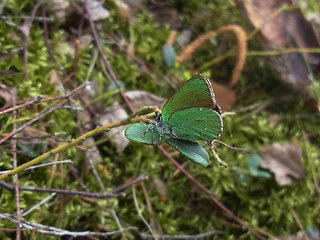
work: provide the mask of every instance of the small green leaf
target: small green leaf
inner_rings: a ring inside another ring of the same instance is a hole
[[[128,139],[150,145],[159,145],[163,143],[166,139],[161,132],[161,130],[158,126],[151,124],[147,124],[142,122],[140,123],[136,123],[131,125],[126,129],[125,134],[125,135]]]
[[[271,178],[271,175],[268,171],[260,170],[259,171],[259,167],[262,161],[262,159],[259,155],[255,154],[253,155],[251,155],[248,161],[247,165],[251,175],[253,176],[265,178]]]
[[[238,181],[241,183],[246,183],[248,180],[247,174],[245,172],[241,167],[238,167],[236,170],[236,172],[238,176]]]
[[[165,64],[168,68],[172,68],[174,66],[175,60],[175,52],[172,46],[165,44],[164,46],[163,44],[162,51],[163,59]]]
[[[172,138],[170,138],[166,140],[167,143],[172,146],[176,149],[182,154],[194,162],[203,166],[207,166],[209,162],[209,156],[207,152],[202,146],[195,142],[192,142],[180,139]]]

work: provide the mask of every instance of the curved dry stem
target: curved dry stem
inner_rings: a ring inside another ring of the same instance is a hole
[[[212,36],[217,35],[221,33],[230,31],[234,33],[237,39],[238,45],[238,50],[237,61],[234,69],[232,75],[230,85],[231,87],[235,86],[241,73],[244,66],[247,54],[247,37],[245,32],[240,26],[234,25],[228,25],[220,27],[217,31],[211,31],[202,35],[189,44],[180,55],[175,58],[177,62],[181,63],[191,58],[194,52],[199,48],[203,46],[205,42],[209,40]]]
[[[247,37],[245,31],[240,27],[236,25],[226,25],[228,26],[224,26],[217,30],[217,34],[222,33],[220,32],[232,31],[235,35],[237,39],[238,47],[238,52],[237,61],[234,69],[232,75],[231,79],[230,86],[233,87],[236,85],[244,66],[247,54]]]
[[[176,38],[177,33],[178,32],[174,30],[172,31],[171,31],[169,36],[166,42],[166,44],[172,46]]]

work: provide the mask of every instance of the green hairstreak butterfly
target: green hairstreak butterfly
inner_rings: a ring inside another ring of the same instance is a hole
[[[156,116],[154,120],[154,124],[136,123],[128,127],[125,134],[128,139],[152,145],[159,145],[166,142],[175,148],[188,158],[202,165],[207,165],[209,160],[207,152],[195,141],[202,140],[210,142],[219,137],[223,129],[223,124],[222,117],[220,113],[220,108],[217,104],[210,80],[206,78],[201,74],[197,74],[182,86],[164,105],[161,114]],[[202,151],[204,150],[206,154]]]

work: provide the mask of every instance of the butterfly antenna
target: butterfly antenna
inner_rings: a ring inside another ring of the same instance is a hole
[[[128,118],[129,119],[131,119],[135,117],[135,116],[139,116],[140,114],[140,116],[150,114],[154,113],[152,114],[158,115],[158,112],[162,113],[161,112],[157,106],[145,106],[141,108],[135,112],[131,114]]]
[[[212,142],[216,142],[221,144],[227,148],[231,150],[238,151],[248,154],[250,153],[247,149],[235,147],[229,145],[219,140],[216,139]]]
[[[161,111],[156,105],[155,108],[156,106],[155,111],[156,116],[157,115],[161,115]]]

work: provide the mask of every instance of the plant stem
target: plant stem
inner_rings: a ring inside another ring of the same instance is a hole
[[[142,121],[146,121],[145,115],[131,119],[125,119],[121,121],[117,121],[103,126],[95,129],[87,133],[86,133],[75,139],[70,142],[64,144],[50,151],[45,153],[38,157],[28,162],[23,164],[18,167],[11,170],[1,175],[0,176],[0,180],[4,179],[10,175],[17,173],[25,169],[38,163],[47,158],[74,146],[81,143],[87,139],[92,137],[103,132],[108,131],[112,128],[124,125],[131,123],[134,123]]]

